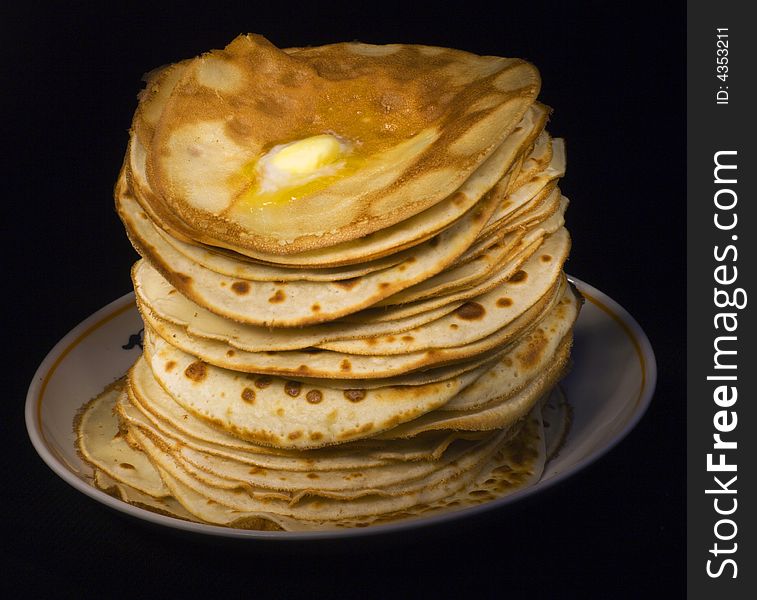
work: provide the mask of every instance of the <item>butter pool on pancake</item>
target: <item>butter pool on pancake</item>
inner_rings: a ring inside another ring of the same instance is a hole
[[[260,36],[245,35],[225,47],[151,72],[139,99],[115,192],[116,208],[132,244],[142,257],[131,270],[137,301],[145,325],[144,352],[121,381],[84,407],[76,428],[80,453],[94,468],[92,483],[127,502],[179,518],[232,527],[307,530],[374,525],[485,502],[535,483],[568,429],[569,415],[562,402],[546,401],[567,368],[581,298],[563,275],[571,241],[564,222],[568,202],[558,188],[566,166],[564,142],[546,132],[549,108],[538,102],[539,74],[528,62],[424,46],[349,43],[280,50]],[[560,440],[548,439],[541,423],[545,412]]]

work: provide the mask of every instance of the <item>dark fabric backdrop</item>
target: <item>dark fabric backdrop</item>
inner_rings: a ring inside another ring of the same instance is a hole
[[[684,576],[684,293],[685,5],[681,2],[436,3],[300,3],[248,1],[241,3],[207,2],[202,9],[183,3],[13,3],[3,8],[0,20],[3,68],[2,113],[2,269],[5,396],[2,415],[2,582],[21,597],[175,597],[189,593],[262,597],[453,597],[638,598],[644,593],[683,595]],[[561,188],[572,200],[567,219],[575,244],[566,270],[601,289],[623,304],[649,333],[659,361],[659,385],[650,409],[635,431],[606,457],[566,482],[517,505],[447,527],[351,544],[226,544],[178,535],[128,520],[74,491],[43,464],[29,443],[23,421],[24,398],[36,366],[59,338],[92,312],[130,290],[129,269],[136,257],[112,208],[111,190],[122,159],[141,74],[157,66],[221,46],[243,31],[262,33],[280,47],[359,39],[371,43],[406,42],[456,47],[482,54],[523,57],[537,64],[543,77],[542,100],[555,108],[549,131],[567,139],[570,164]]]

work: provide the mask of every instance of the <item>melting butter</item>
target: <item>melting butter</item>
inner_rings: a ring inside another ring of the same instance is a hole
[[[306,190],[311,191],[331,182],[336,174],[342,171],[351,152],[348,144],[331,134],[319,134],[292,142],[275,146],[258,159],[243,169],[243,175],[251,175],[253,184],[242,197],[249,202],[263,206],[278,203],[285,200],[294,200]]]
[[[336,180],[354,160],[351,145],[331,134],[319,134],[288,143],[276,145],[264,154],[244,167],[239,175],[246,189],[241,196],[241,201],[250,208],[276,205],[295,200],[302,196],[324,188]]]
[[[327,134],[322,134],[303,139],[283,146],[276,152],[271,155],[269,164],[279,170],[294,176],[308,175],[336,161],[343,153],[341,144],[334,136]]]

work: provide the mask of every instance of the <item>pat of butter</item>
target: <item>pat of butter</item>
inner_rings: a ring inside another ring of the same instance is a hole
[[[290,175],[297,176],[307,175],[316,171],[338,159],[343,151],[336,137],[326,134],[322,134],[303,139],[284,146],[269,158],[271,166]]]

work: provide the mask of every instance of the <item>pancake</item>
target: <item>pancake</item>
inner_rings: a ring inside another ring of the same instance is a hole
[[[476,446],[478,440],[459,440],[452,449],[449,444],[436,459],[408,461],[387,460],[372,465],[363,460],[348,468],[322,470],[320,462],[315,468],[311,461],[308,469],[305,459],[301,460],[296,469],[276,468],[268,461],[266,466],[256,465],[252,469],[250,460],[238,460],[187,446],[182,439],[167,437],[127,402],[118,403],[118,413],[130,427],[136,427],[154,439],[160,439],[164,447],[198,478],[229,489],[243,485],[253,493],[261,494],[268,490],[272,492],[271,497],[278,497],[295,502],[304,494],[316,493],[330,497],[354,497],[371,494],[392,495],[398,484],[416,481],[430,476],[442,466],[458,459]]]
[[[137,490],[129,479],[118,481],[98,470],[94,474],[95,484],[128,502],[176,518],[243,528],[264,529],[313,530],[342,526],[361,526],[422,515],[437,511],[479,503],[517,490],[537,480],[546,459],[546,446],[539,407],[511,430],[461,449],[436,466],[437,474],[409,478],[406,485],[389,484],[358,497],[340,497],[339,492],[328,497],[328,491],[303,482],[306,491],[287,501],[257,496],[246,479],[249,474],[239,473],[238,486],[232,488],[214,487],[205,480],[212,471],[188,470],[189,461],[179,459],[138,428],[129,432],[135,444],[146,449],[156,466],[149,466],[159,478],[167,482],[172,495],[167,497],[153,497]],[[107,429],[118,424],[111,410],[100,413],[99,423]],[[460,467],[450,467],[454,456],[467,456]],[[233,481],[233,469],[215,482]],[[406,467],[399,465],[385,471],[399,473]],[[308,482],[320,481],[319,477],[304,477]]]
[[[188,335],[223,341],[238,349],[253,352],[307,348],[313,346],[350,354],[384,354],[407,353],[440,346],[454,346],[480,339],[512,320],[543,296],[558,278],[567,249],[563,247],[563,254],[544,253],[532,257],[521,266],[518,281],[506,281],[454,310],[443,307],[402,320],[379,323],[365,323],[360,326],[347,323],[340,326],[335,323],[303,329],[278,328],[274,329],[236,323],[214,315],[181,295],[144,262],[137,263],[133,276],[140,306],[156,315],[156,319],[184,327]],[[478,311],[474,316],[473,307]]]
[[[540,242],[563,227],[565,210],[567,206],[567,199],[560,202],[557,210],[542,221],[538,220],[518,228],[509,235],[505,235],[481,254],[462,264],[454,264],[442,272],[376,303],[377,307],[404,304],[432,297],[442,297],[447,294],[466,289],[472,289],[497,272],[501,273],[503,265],[513,265],[517,262],[520,271],[523,264],[531,258],[522,251],[536,242]],[[560,257],[560,266],[565,257]]]
[[[355,277],[400,262],[396,257],[397,248],[405,248],[425,241],[452,223],[466,212],[482,194],[481,190],[488,190],[496,186],[492,193],[503,196],[510,189],[512,180],[519,172],[516,165],[503,175],[497,165],[505,160],[501,155],[507,151],[508,163],[511,155],[515,155],[533,135],[535,128],[544,126],[544,112],[540,113],[536,124],[526,123],[534,109],[530,109],[521,123],[522,135],[511,135],[474,175],[474,182],[465,184],[451,197],[418,215],[356,241],[340,244],[318,252],[313,251],[286,257],[286,268],[282,268],[282,257],[265,257],[268,261],[275,260],[280,264],[267,264],[246,260],[242,254],[225,254],[205,246],[181,242],[171,235],[163,234],[167,242],[174,244],[177,250],[186,254],[189,259],[219,273],[230,276],[258,281],[287,281],[294,280],[331,281]],[[323,263],[337,265],[344,263],[353,268],[323,267]],[[305,264],[317,265],[321,268],[307,268]],[[496,160],[494,170],[488,165]],[[134,194],[139,200],[139,193]]]
[[[133,448],[126,440],[117,420],[112,417],[117,398],[123,391],[124,382],[120,380],[83,406],[74,425],[77,449],[82,459],[91,464],[110,477],[118,481],[128,480],[130,486],[147,495],[154,497],[168,497],[170,493],[145,454]]]
[[[186,362],[184,354],[219,367],[243,373],[261,373],[282,376],[363,379],[390,377],[467,360],[487,352],[494,352],[533,326],[537,319],[545,314],[561,295],[559,283],[554,288],[514,321],[481,338],[463,345],[446,348],[434,348],[401,354],[387,355],[367,355],[325,351],[246,352],[218,341],[188,337],[185,331],[169,323],[159,321],[146,311],[142,313],[146,327],[145,345],[161,353],[167,362]],[[475,326],[466,325],[475,331]]]
[[[543,395],[548,393],[565,374],[571,343],[565,342],[560,346],[548,368],[533,379],[521,390],[513,396],[499,398],[475,410],[465,411],[443,411],[426,414],[410,423],[403,424],[389,431],[378,435],[376,439],[393,439],[413,437],[426,432],[445,430],[481,431],[498,430],[510,426],[526,415]]]
[[[489,370],[488,365],[439,383],[412,387],[391,387],[346,391],[330,389],[326,380],[316,388],[275,377],[267,377],[263,388],[256,384],[256,380],[237,375],[232,371],[193,361],[194,357],[180,352],[162,341],[146,344],[146,354],[150,359],[152,374],[173,399],[187,411],[199,418],[236,436],[260,444],[279,447],[306,448],[374,436],[381,431],[394,428],[402,422],[421,420],[420,416],[444,405]],[[566,338],[578,311],[578,303],[569,291],[555,308],[555,316],[545,321],[539,331],[511,349],[508,356],[517,366],[514,374],[527,381],[542,370],[556,373],[566,361],[566,355],[548,362],[562,339]],[[512,377],[512,371],[505,368],[498,370],[499,377]],[[350,424],[348,429],[340,429],[339,422]],[[315,404],[309,399],[311,395],[318,398]],[[538,388],[539,395],[545,390]]]
[[[170,283],[198,304],[219,315],[242,322],[265,326],[297,326],[327,321],[355,312],[441,271],[468,248],[495,208],[496,198],[486,197],[454,225],[432,240],[407,251],[398,265],[346,281],[330,282],[295,281],[285,285],[272,282],[258,282],[228,278],[191,261],[164,241],[130,195],[124,193],[117,196],[117,206],[133,244]]]
[[[458,490],[472,480],[495,452],[506,431],[481,443],[476,452],[469,453],[454,464],[444,465],[419,486],[406,486],[406,489],[392,490],[397,493],[383,495],[373,494],[350,498],[348,502],[338,498],[331,498],[321,495],[309,495],[294,504],[284,499],[278,500],[267,494],[260,498],[252,494],[225,489],[219,485],[212,485],[196,477],[178,460],[142,431],[135,428],[134,437],[159,470],[163,479],[176,496],[175,480],[206,498],[238,511],[247,512],[269,512],[308,521],[317,520],[321,521],[370,516],[411,507],[419,503],[441,499]]]
[[[102,471],[95,469],[93,477],[93,484],[106,493],[132,505],[163,515],[183,520],[200,523],[201,521],[190,513],[172,496],[161,498],[152,497],[127,484],[113,479]]]
[[[546,369],[549,362],[561,352],[561,345],[569,344],[573,326],[578,315],[582,301],[569,292],[561,301],[537,327],[525,336],[508,352],[499,357],[494,365],[486,373],[464,389],[451,400],[438,409],[444,411],[467,411],[477,409],[498,398],[509,397],[524,387],[533,375]]]
[[[402,336],[390,335],[376,336],[358,340],[347,340],[323,343],[317,346],[326,350],[351,354],[383,355],[404,354],[434,348],[449,348],[469,344],[493,333],[515,320],[549,292],[560,278],[564,257],[537,253],[519,267],[523,274],[515,281],[507,280],[489,291],[471,299],[454,311],[438,319],[403,332]]]
[[[500,178],[505,186],[518,175],[523,156],[524,150],[544,125],[546,118],[546,110],[538,105],[530,108],[514,132],[459,190],[449,197],[426,210],[394,225],[363,237],[358,241],[346,242],[322,249],[302,252],[289,256],[271,255],[218,242],[222,248],[234,250],[233,257],[247,256],[263,263],[274,264],[284,264],[290,267],[306,266],[319,267],[359,264],[382,257],[401,248],[407,248],[424,241],[451,224],[473,205]],[[173,237],[194,243],[183,230],[181,224],[172,219],[172,215],[160,209],[161,205],[147,200],[154,195],[147,181],[146,170],[147,151],[133,134],[129,146],[128,154],[129,158],[119,178],[119,186],[131,188],[140,204],[154,222]],[[507,166],[512,163],[510,169],[505,172]]]
[[[553,156],[554,143],[551,137],[547,131],[543,130],[536,139],[532,148],[519,167],[517,175],[513,180],[512,189],[518,189],[525,182],[529,180],[545,168],[551,163]]]
[[[527,244],[521,244],[516,254],[492,273],[487,278],[473,286],[438,296],[394,305],[372,307],[355,316],[349,316],[344,320],[362,322],[367,319],[373,322],[379,322],[403,319],[445,306],[453,302],[463,302],[487,292],[499,285],[514,278],[520,279],[520,266],[539,250],[546,256],[557,256],[566,255],[570,247],[570,238],[566,228],[561,228],[544,239],[536,239]]]
[[[311,387],[279,377],[265,379],[265,387],[260,387],[261,377],[251,379],[237,375],[232,371],[204,363],[158,340],[154,347],[149,347],[151,371],[161,385],[183,409],[239,437],[259,444],[287,448],[312,448],[362,438],[429,411],[447,401],[475,377],[476,371],[436,383],[410,387],[401,386],[372,389],[335,390],[325,386]]]
[[[225,341],[237,348],[249,351],[290,350],[308,348],[325,342],[346,339],[358,339],[385,334],[397,334],[441,317],[455,310],[462,302],[454,303],[404,319],[380,322],[367,321],[359,325],[336,320],[329,323],[293,328],[269,328],[232,321],[208,311],[181,294],[172,286],[146,261],[141,260],[134,264],[132,275],[138,304],[155,315],[159,319],[185,328],[191,336]]]
[[[370,439],[359,440],[328,447],[303,451],[264,446],[232,436],[186,411],[170,397],[149,372],[149,368],[144,361],[139,361],[133,366],[134,374],[130,375],[127,390],[128,401],[122,397],[121,404],[127,404],[140,413],[140,418],[147,422],[164,437],[177,441],[185,446],[207,454],[267,469],[294,471],[325,471],[372,468],[395,462],[436,460],[457,439],[479,439],[480,436],[457,432],[420,435],[408,440],[386,442]]]
[[[537,482],[549,457],[557,453],[571,421],[569,406],[554,390],[567,369],[581,299],[562,271],[572,243],[564,224],[568,202],[558,187],[566,168],[564,140],[552,138],[545,128],[552,109],[538,102],[539,72],[527,62],[429,46],[346,43],[279,50],[259,35],[241,35],[225,47],[151,71],[140,93],[114,193],[117,212],[140,259],[131,267],[136,303],[144,323],[143,352],[123,378],[83,407],[75,425],[79,453],[92,467],[92,484],[123,501],[176,518],[237,528],[304,531],[365,526],[452,510],[501,497]]]
[[[192,238],[201,241],[219,240],[273,254],[286,254],[333,245],[383,229],[427,209],[453,193],[513,131],[539,92],[538,71],[525,61],[476,56],[464,52],[399,45],[376,47],[359,44],[340,44],[311,48],[292,54],[283,53],[260,36],[240,36],[223,50],[212,51],[189,62],[167,98],[148,153],[147,174],[156,195],[190,230],[202,229]],[[247,174],[272,147],[330,132],[345,146],[335,171],[327,169],[316,183],[298,181],[286,187],[287,201],[265,189],[265,183]],[[341,105],[340,111],[332,111],[319,98]],[[296,210],[292,210],[290,196],[296,197]],[[270,198],[271,205],[258,209]],[[331,176],[341,170],[336,182]]]

